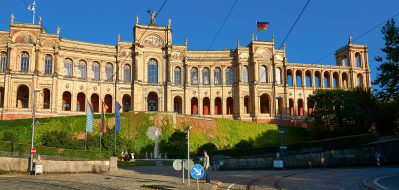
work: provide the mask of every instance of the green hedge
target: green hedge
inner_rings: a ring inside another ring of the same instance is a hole
[[[325,139],[321,140],[299,143],[287,144],[287,150],[285,150],[286,154],[292,154],[313,151],[319,151],[348,148],[365,144],[375,141],[379,138],[377,134],[364,134],[360,135],[357,135],[341,137]],[[211,152],[212,155],[222,155],[234,157],[249,156],[259,155],[263,155],[275,153],[279,151],[279,146],[267,146],[269,147],[257,148],[236,149],[220,150]]]

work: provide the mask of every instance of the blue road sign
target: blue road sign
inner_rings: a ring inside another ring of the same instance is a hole
[[[381,157],[381,153],[380,152],[376,152],[375,155],[376,159],[380,159]]]
[[[205,172],[204,168],[202,168],[204,167],[198,164],[196,164],[192,166],[191,171],[191,176],[195,179],[199,179],[203,177]]]

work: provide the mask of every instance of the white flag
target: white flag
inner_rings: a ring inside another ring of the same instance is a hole
[[[33,12],[34,15],[35,13],[36,5],[34,0],[32,4],[28,6],[28,10]]]

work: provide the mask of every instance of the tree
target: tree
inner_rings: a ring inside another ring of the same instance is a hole
[[[371,125],[375,122],[377,113],[377,103],[376,99],[370,91],[365,91],[361,89],[356,89],[352,90],[317,90],[314,95],[310,95],[308,105],[314,107],[314,110],[310,116],[315,120],[311,127],[313,131],[313,135],[317,138],[322,138],[339,136],[352,135],[364,133],[367,133]]]
[[[385,57],[377,56],[375,59],[376,61],[381,63],[378,68],[379,74],[373,84],[377,85],[381,88],[378,92],[378,97],[385,101],[389,100],[398,99],[399,95],[399,27],[396,27],[395,19],[390,19],[386,24],[381,31],[384,36],[383,38],[385,41],[385,47],[381,49],[385,54]]]

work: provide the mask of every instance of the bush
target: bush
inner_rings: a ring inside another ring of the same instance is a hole
[[[234,149],[247,148],[252,148],[253,146],[253,141],[249,140],[241,140],[240,142],[235,145],[234,144]]]
[[[208,144],[205,144],[201,146],[197,149],[197,156],[202,156],[205,149],[208,153],[209,153],[217,150],[217,146],[215,144],[211,143],[206,143]]]

